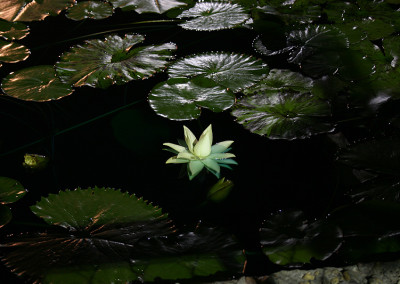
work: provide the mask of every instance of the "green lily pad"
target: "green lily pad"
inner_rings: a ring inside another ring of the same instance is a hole
[[[333,131],[334,127],[329,121],[329,117],[331,112],[330,105],[327,101],[316,99],[309,93],[286,93],[277,92],[273,93],[263,94],[262,93],[244,97],[238,101],[231,113],[237,118],[237,122],[241,124],[247,129],[252,132],[273,139],[286,139],[290,140],[307,138],[313,135]]]
[[[267,77],[253,86],[243,91],[245,95],[253,94],[259,92],[266,92],[273,91],[271,92],[282,91],[289,91],[306,92],[310,92],[313,88],[313,79],[306,77],[299,73],[284,69],[271,69]]]
[[[42,200],[35,205],[31,207],[32,212],[43,219],[48,223],[52,225],[58,225],[66,228],[75,229],[80,229],[116,223],[128,223],[146,221],[150,221],[159,217],[166,218],[162,214],[160,209],[149,204],[142,199],[139,199],[132,195],[108,188],[100,188],[96,187],[87,189],[77,189],[73,191],[62,191],[58,194],[51,194],[46,198],[42,198]]]
[[[29,27],[22,23],[18,22],[10,22],[2,20],[0,20],[0,36],[6,39],[7,40],[19,40],[25,37],[29,34]]]
[[[182,12],[177,18],[195,18],[178,25],[185,29],[201,31],[209,31],[233,28],[242,25],[250,18],[250,14],[247,13],[244,8],[237,4],[225,1],[199,1],[191,8]]]
[[[2,204],[0,204],[0,228],[2,228],[2,227],[10,222],[12,218],[12,213],[9,207],[6,206]]]
[[[44,101],[55,100],[71,94],[73,90],[71,86],[60,81],[60,79],[56,76],[55,71],[53,66],[44,65],[40,66],[36,66],[30,67],[11,73],[2,80],[2,90],[8,95],[19,99],[31,101]]]
[[[138,14],[145,13],[155,13],[162,14],[171,9],[181,7],[186,5],[186,3],[181,1],[173,0],[109,0],[110,4],[111,2],[115,8],[120,8],[123,10],[135,10]]]
[[[109,3],[97,1],[83,1],[85,2],[80,2],[68,9],[67,12],[66,17],[70,19],[78,21],[85,19],[104,19],[112,16],[113,12],[113,7]]]
[[[148,98],[150,105],[157,114],[172,120],[189,120],[198,118],[201,113],[201,107],[209,109],[215,112],[220,112],[230,108],[234,104],[235,100],[234,94],[225,88],[218,86],[203,87],[187,79],[169,79],[168,81],[157,84],[152,90]]]
[[[134,47],[145,39],[143,36],[138,34],[128,34],[123,38],[117,35],[109,35],[103,40],[96,39],[87,41],[82,45],[77,45],[73,47],[67,52],[62,55],[60,61],[56,63],[56,71],[61,80],[77,86],[86,86],[106,88],[114,84],[123,84],[133,80],[144,79],[152,76],[157,72],[163,70],[167,65],[169,60],[173,58],[172,53],[176,49],[176,45],[172,43],[167,43],[156,45]]]
[[[0,204],[5,204],[12,203],[17,201],[26,194],[26,191],[22,184],[18,181],[11,178],[5,177],[0,177]]]
[[[30,51],[28,48],[21,44],[14,42],[10,42],[2,40],[0,40],[0,62],[9,63],[14,63],[26,60],[29,56],[30,55]]]
[[[275,263],[282,265],[302,263],[309,263],[313,257],[318,260],[325,260],[338,250],[342,243],[342,232],[339,227],[320,221],[309,223],[301,211],[295,211],[293,212],[286,212],[275,215],[263,223],[260,230],[260,238],[263,252]]]
[[[0,3],[0,19],[3,19],[7,21],[35,21],[42,20],[48,16],[53,16],[59,14],[63,10],[73,5],[77,1],[73,0],[38,0],[34,1],[26,0],[2,0]]]
[[[178,60],[168,68],[168,74],[172,77],[203,77],[212,80],[217,84],[230,89],[233,93],[238,92],[253,85],[267,76],[269,70],[267,65],[260,60],[248,55],[218,52],[219,53],[207,53],[194,55]]]

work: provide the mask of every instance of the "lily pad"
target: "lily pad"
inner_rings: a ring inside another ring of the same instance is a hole
[[[260,231],[260,238],[263,252],[275,263],[282,265],[304,263],[309,263],[312,258],[320,260],[325,260],[338,250],[342,243],[342,232],[340,228],[322,221],[316,221],[310,224],[301,211],[299,211],[281,213],[273,216],[262,224]]]
[[[72,48],[61,56],[61,60],[56,65],[56,71],[61,80],[77,86],[86,86],[106,88],[114,84],[123,84],[133,80],[144,79],[152,76],[157,72],[163,70],[167,65],[169,60],[173,58],[172,53],[176,49],[176,45],[172,43],[167,43],[156,45],[134,47],[145,39],[143,36],[138,34],[128,34],[123,38],[117,35],[109,35],[103,40],[96,39],[87,41],[82,45],[77,45]]]
[[[0,36],[6,39],[7,40],[19,40],[25,37],[29,34],[29,27],[24,24],[25,23],[15,22],[10,22],[2,20],[0,20]]]
[[[35,21],[42,20],[48,16],[53,16],[59,14],[63,10],[73,5],[77,1],[73,0],[32,0],[2,0],[0,3],[0,18],[9,21]]]
[[[267,77],[253,86],[248,89],[244,90],[244,95],[253,94],[259,92],[266,92],[273,91],[271,92],[282,91],[289,91],[306,92],[310,92],[313,88],[313,79],[304,76],[300,73],[285,69],[271,69]]]
[[[123,10],[135,10],[138,14],[145,13],[155,13],[162,14],[171,9],[181,7],[186,5],[186,3],[181,1],[173,0],[109,0],[115,8],[120,8]]]
[[[46,198],[42,198],[42,200],[35,205],[31,207],[32,212],[42,218],[48,223],[52,225],[56,225],[75,230],[108,224],[119,223],[127,223],[149,221],[157,218],[164,217],[160,209],[149,204],[142,199],[138,199],[132,195],[108,188],[100,188],[96,187],[87,189],[77,189],[73,191],[62,191],[58,194],[51,194]]]
[[[2,40],[0,40],[0,62],[9,63],[14,63],[26,60],[29,56],[30,55],[30,51],[28,48],[21,44],[14,42],[10,42]]]
[[[30,67],[11,73],[2,80],[2,90],[8,95],[19,99],[31,101],[46,101],[55,100],[71,94],[73,90],[71,86],[60,81],[60,79],[56,76],[55,71],[53,66],[45,65],[37,66]]]
[[[209,53],[194,55],[178,60],[168,68],[168,74],[172,77],[203,77],[212,80],[217,84],[230,89],[233,92],[238,92],[253,85],[267,76],[269,70],[267,65],[260,60],[248,55],[218,52],[219,53]]]
[[[0,177],[0,204],[5,204],[12,203],[17,201],[26,194],[26,191],[22,184],[18,181],[11,178],[5,177]]]
[[[185,29],[201,31],[209,31],[233,28],[242,25],[250,18],[250,14],[247,13],[244,8],[237,4],[225,1],[199,1],[191,8],[182,12],[177,18],[194,18],[179,25]]]
[[[112,16],[113,12],[113,7],[109,3],[97,1],[83,1],[85,2],[80,2],[68,9],[67,12],[66,17],[70,19],[78,21],[85,19],[104,19]]]
[[[0,204],[0,228],[2,228],[2,227],[10,222],[12,218],[12,213],[9,207],[2,204]]]
[[[148,97],[150,105],[156,113],[169,119],[174,120],[189,120],[198,118],[201,113],[201,107],[209,109],[215,112],[220,112],[230,108],[234,104],[235,100],[234,94],[225,88],[218,86],[203,87],[187,79],[169,79],[168,81],[160,83],[154,87]]]
[[[329,117],[331,112],[330,105],[327,101],[316,99],[309,93],[290,93],[276,92],[265,94],[261,93],[245,97],[239,100],[231,113],[237,118],[237,122],[241,124],[247,129],[254,133],[273,139],[286,139],[290,140],[307,138],[313,135],[333,131],[334,127],[329,121]]]

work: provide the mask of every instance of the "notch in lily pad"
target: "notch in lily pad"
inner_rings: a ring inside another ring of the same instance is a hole
[[[13,203],[17,201],[25,195],[27,191],[20,182],[14,179],[6,177],[0,177],[0,228],[2,227],[11,221],[12,215],[10,208],[4,204]]]

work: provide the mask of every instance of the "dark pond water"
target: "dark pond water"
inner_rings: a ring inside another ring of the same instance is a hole
[[[172,121],[158,115],[149,106],[147,96],[155,84],[167,79],[166,73],[159,73],[154,77],[104,89],[85,87],[77,88],[72,95],[59,100],[44,103],[24,101],[0,95],[1,138],[0,143],[0,165],[1,175],[18,180],[28,189],[28,194],[11,206],[14,219],[1,232],[3,239],[7,234],[28,231],[40,231],[43,221],[32,214],[29,208],[44,196],[67,189],[84,188],[97,186],[117,188],[143,198],[162,208],[178,228],[186,226],[192,227],[199,223],[206,226],[223,228],[236,236],[240,247],[250,252],[246,274],[262,274],[281,269],[261,254],[259,229],[263,221],[278,212],[303,211],[308,220],[323,220],[334,209],[354,202],[345,193],[354,184],[359,183],[349,168],[337,163],[338,145],[330,134],[315,135],[310,138],[293,140],[269,139],[250,132],[236,122],[229,110],[218,114],[204,108],[199,119],[192,121]],[[30,23],[31,32],[28,37],[20,41],[31,49],[32,54],[27,61],[13,64],[7,64],[0,69],[0,79],[11,72],[30,66],[55,63],[63,52],[89,38],[103,38],[107,31],[119,30],[118,35],[133,32],[146,35],[145,44],[173,42],[178,46],[176,53],[177,58],[192,54],[213,51],[223,51],[249,54],[262,58],[271,68],[298,70],[296,66],[290,65],[280,57],[264,57],[254,51],[252,44],[259,31],[242,28],[209,32],[190,31],[180,28],[174,23],[152,23],[135,25],[134,22],[158,19],[158,16],[117,11],[113,17],[104,20],[72,22],[63,16],[49,17],[43,21]],[[197,137],[210,123],[213,127],[214,141],[234,140],[231,151],[236,155],[238,164],[233,170],[223,169],[221,175],[235,183],[231,193],[222,203],[207,202],[207,191],[218,179],[208,173],[189,181],[186,175],[180,174],[180,165],[164,164],[171,154],[163,149],[162,142],[175,142],[183,137],[183,125],[188,126]],[[361,138],[379,136],[382,132],[399,133],[384,123],[375,122],[368,117],[368,123],[359,128],[344,124],[338,125],[332,134],[343,133],[353,141]],[[36,171],[23,167],[22,163],[26,152],[48,156],[51,162],[42,170]],[[324,262],[313,261],[314,267],[330,264],[343,264],[343,258],[333,256]],[[1,270],[8,279],[6,283],[16,283],[17,279],[3,265]],[[393,117],[393,109],[398,103],[394,102],[378,115]]]

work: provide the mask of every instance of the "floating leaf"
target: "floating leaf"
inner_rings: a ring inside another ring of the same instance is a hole
[[[0,204],[0,228],[2,228],[2,227],[10,222],[12,218],[12,213],[9,207],[6,206],[2,204]]]
[[[203,31],[209,31],[233,28],[244,24],[251,16],[246,12],[244,8],[237,4],[223,1],[212,1],[208,2],[204,1],[198,1],[194,7],[184,11],[177,18],[195,18],[178,25],[185,29]]]
[[[123,38],[117,35],[109,35],[103,41],[98,39],[86,41],[83,45],[77,45],[72,47],[70,51],[63,54],[60,61],[56,65],[56,71],[58,75],[62,80],[79,87],[85,85],[93,87],[107,88],[113,84],[123,84],[135,79],[144,79],[153,76],[153,74],[164,69],[168,63],[168,60],[173,58],[172,53],[176,49],[176,45],[172,43],[166,43],[159,45],[136,47],[135,46],[144,40],[144,36],[137,34],[128,34]]]
[[[325,260],[338,250],[342,242],[342,232],[339,227],[325,223],[321,220],[310,224],[301,211],[295,211],[293,212],[286,212],[274,215],[262,224],[260,231],[260,238],[263,252],[275,263],[281,265],[301,263],[309,263],[312,258],[320,260]]]
[[[46,198],[42,198],[42,200],[30,208],[35,214],[44,219],[47,223],[57,225],[75,230],[108,224],[150,221],[157,218],[162,217],[161,210],[149,204],[142,199],[138,199],[132,195],[108,188],[100,188],[96,187],[87,189],[77,189],[73,191],[62,191],[58,194],[51,194]]]
[[[28,28],[25,24],[18,22],[11,22],[0,20],[0,36],[8,40],[19,40],[25,37],[29,34],[29,26]]]
[[[2,0],[0,3],[0,18],[9,21],[33,21],[42,20],[48,16],[58,15],[61,11],[71,6],[75,3],[75,0],[13,0]]]
[[[190,56],[179,60],[169,67],[168,74],[172,77],[192,77],[197,76],[207,78],[224,87],[228,88],[234,92],[238,92],[253,85],[265,77],[268,73],[268,66],[260,60],[247,55],[231,53],[220,53],[209,53]]]
[[[187,5],[184,2],[175,0],[108,0],[114,5],[112,6],[120,8],[123,10],[135,10],[138,14],[145,13],[156,13],[161,14],[171,9]]]
[[[313,79],[303,76],[302,74],[285,69],[271,69],[267,77],[253,86],[248,89],[244,90],[244,94],[253,94],[259,92],[266,92],[273,91],[271,92],[282,91],[286,91],[309,92],[313,89]]]
[[[35,154],[28,154],[28,153],[24,155],[24,159],[23,166],[30,169],[35,170],[40,170],[44,169],[47,165],[49,161],[49,158],[43,155]]]
[[[0,204],[5,204],[12,203],[17,201],[26,194],[26,191],[22,184],[18,181],[7,177],[0,177]]]
[[[71,94],[73,90],[70,85],[64,83],[57,77],[53,66],[44,65],[40,66],[36,66],[30,67],[11,73],[2,80],[2,90],[8,95],[19,99],[31,101],[44,101],[55,100]]]
[[[97,1],[83,1],[85,2],[80,2],[68,9],[66,16],[67,18],[78,21],[89,18],[90,19],[104,19],[112,16],[113,12],[113,7],[109,3]]]
[[[229,180],[225,180],[224,176],[215,184],[210,188],[207,194],[207,199],[208,199],[214,202],[220,202],[224,200],[228,196],[234,185],[234,183],[233,182]]]
[[[149,103],[156,113],[173,120],[187,120],[199,118],[201,111],[201,107],[209,109],[215,112],[220,112],[229,108],[235,103],[235,97],[233,93],[220,86],[216,86],[204,87],[186,79],[169,79],[168,81],[160,83],[154,87],[149,95]]]
[[[26,60],[29,57],[30,53],[29,49],[23,45],[15,42],[10,42],[2,40],[0,40],[0,62],[9,63],[14,63]]]
[[[232,115],[236,117],[238,123],[243,124],[245,128],[256,134],[264,135],[272,139],[290,139],[306,138],[319,133],[331,132],[334,128],[329,121],[330,111],[330,106],[328,102],[314,98],[310,93],[284,93],[276,92],[274,93],[262,94],[262,93],[244,97],[238,101],[236,106],[232,111]]]

